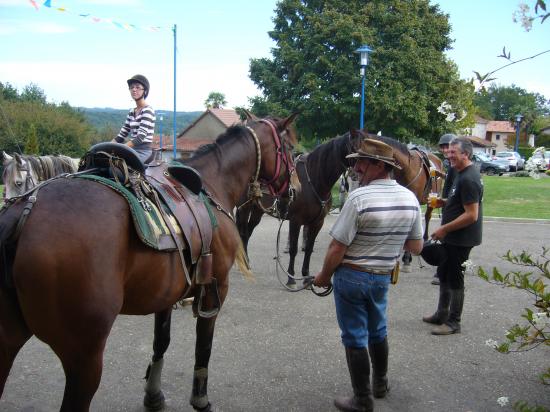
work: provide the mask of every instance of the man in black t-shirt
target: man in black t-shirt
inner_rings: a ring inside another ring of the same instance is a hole
[[[482,234],[482,205],[483,187],[479,173],[473,165],[471,159],[473,148],[471,142],[463,137],[452,139],[449,149],[449,158],[451,167],[456,171],[449,189],[447,199],[443,208],[441,226],[432,233],[432,239],[442,241],[448,258],[438,267],[437,272],[440,282],[440,290],[438,308],[434,315],[422,318],[424,322],[438,325],[431,332],[435,335],[448,335],[460,332],[460,324],[464,298],[464,270],[463,263],[468,259],[472,247],[481,244]]]

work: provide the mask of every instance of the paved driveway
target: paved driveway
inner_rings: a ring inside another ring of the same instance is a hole
[[[248,282],[236,271],[232,272],[230,292],[218,320],[210,369],[209,388],[210,399],[219,411],[237,412],[260,411],[333,411],[332,400],[335,395],[349,393],[351,389],[343,349],[340,342],[332,297],[320,298],[307,291],[290,293],[283,290],[276,279],[273,257],[277,222],[270,218],[265,218],[252,237],[250,251],[256,282]],[[419,260],[414,258],[414,272],[401,275],[400,282],[391,289],[389,313],[390,371],[391,391],[387,399],[375,401],[376,411],[507,411],[495,402],[501,396],[517,399],[535,399],[550,407],[550,390],[537,382],[537,375],[548,365],[549,351],[541,348],[526,353],[505,355],[498,354],[484,344],[487,339],[499,339],[510,325],[520,321],[519,312],[530,305],[529,296],[522,292],[490,285],[471,275],[467,276],[467,287],[462,334],[438,338],[429,334],[429,326],[421,321],[421,317],[432,312],[436,304],[437,287],[430,285],[434,268],[418,266]],[[142,411],[143,377],[152,352],[153,316],[139,317],[120,316],[116,322],[106,348],[103,380],[92,404],[92,411]],[[0,412],[59,410],[65,379],[59,361],[45,345],[33,338],[22,350],[13,368],[0,403]],[[172,343],[166,355],[163,386],[167,401],[167,411],[191,411],[188,402],[191,388],[194,345],[194,321],[187,306],[174,314]],[[491,222],[484,224],[484,245],[473,250],[472,261],[489,269],[496,265],[503,270],[514,268],[498,257],[509,249],[524,248],[536,253],[549,244],[550,225],[539,222]],[[336,217],[329,216],[317,244],[311,266],[319,270],[329,239],[327,231]]]

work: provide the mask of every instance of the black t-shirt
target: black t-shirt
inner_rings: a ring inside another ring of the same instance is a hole
[[[448,197],[449,192],[453,184],[453,181],[456,175],[456,170],[449,165],[447,169],[445,170],[447,170],[441,197],[446,200]]]
[[[472,164],[461,171],[455,173],[449,190],[446,204],[443,209],[442,216],[442,224],[448,223],[454,220],[465,211],[463,205],[475,203],[479,203],[479,211],[477,221],[470,225],[458,230],[448,233],[443,242],[459,246],[476,246],[482,243],[482,225],[483,217],[482,208],[483,186],[480,175],[476,168]]]

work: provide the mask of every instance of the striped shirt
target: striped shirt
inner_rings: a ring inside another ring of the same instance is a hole
[[[130,139],[136,147],[145,144],[149,146],[152,144],[155,124],[155,112],[151,106],[147,105],[135,114],[135,110],[131,109],[128,114],[125,122],[115,140],[119,143],[123,143]]]
[[[405,241],[411,239],[416,240],[422,238],[423,232],[419,202],[411,191],[397,184],[395,180],[387,179],[382,179],[374,181],[351,192],[337,220],[331,230],[330,235],[336,240],[348,247],[341,263],[348,263],[378,272],[388,272],[393,269],[402,251]]]

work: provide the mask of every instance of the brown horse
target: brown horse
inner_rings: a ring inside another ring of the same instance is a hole
[[[88,180],[63,178],[44,185],[34,196],[3,209],[0,218],[0,239],[2,246],[0,276],[0,398],[15,357],[23,345],[33,335],[48,344],[60,359],[66,376],[66,382],[61,411],[87,411],[101,379],[104,347],[117,314],[143,315],[155,312],[154,356],[147,373],[145,404],[151,408],[160,408],[163,404],[160,377],[163,355],[168,347],[172,306],[187,292],[193,295],[193,286],[188,283],[177,252],[160,252],[146,246],[137,238],[127,202],[110,188]],[[279,178],[273,179],[281,155],[288,156],[287,137],[279,139],[294,119],[294,115],[287,118],[249,123],[248,127],[232,126],[212,144],[203,149],[186,163],[201,173],[204,187],[214,205],[212,209],[218,225],[213,234],[211,249],[213,257],[212,272],[218,286],[220,302],[224,302],[228,289],[228,273],[242,247],[231,212],[254,176],[272,183],[275,189],[287,183],[290,165],[282,161]],[[196,327],[195,361],[191,405],[198,410],[210,410],[207,392],[208,365],[211,352],[216,317],[198,317]],[[22,213],[34,200],[34,205],[23,226],[17,224]],[[16,224],[17,244],[7,242]]]
[[[430,153],[426,153],[416,149],[409,149],[406,145],[394,139],[389,137],[373,135],[369,134],[368,138],[380,140],[394,148],[394,155],[397,161],[402,166],[402,170],[394,170],[394,177],[398,183],[407,188],[414,193],[421,204],[426,204],[424,240],[428,239],[429,224],[433,210],[428,203],[428,197],[430,192],[434,192],[439,193],[443,182],[442,176],[444,176],[442,161],[436,156]],[[409,252],[405,252],[403,256],[403,271],[410,271],[410,266],[412,258]],[[431,176],[430,169],[436,169],[436,176]]]
[[[352,163],[345,157],[353,152],[355,148],[365,136],[361,131],[353,130],[343,135],[336,137],[318,146],[310,153],[300,156],[296,161],[296,173],[300,183],[296,189],[292,201],[289,196],[281,197],[277,203],[277,215],[289,220],[289,261],[287,286],[292,287],[296,283],[294,277],[295,273],[294,264],[297,253],[300,228],[304,226],[304,257],[302,267],[302,277],[309,277],[309,264],[315,241],[318,234],[331,207],[331,190],[338,179]],[[245,247],[254,229],[260,221],[264,210],[251,203],[237,209],[237,225]],[[273,203],[274,198],[267,195],[267,203]]]

